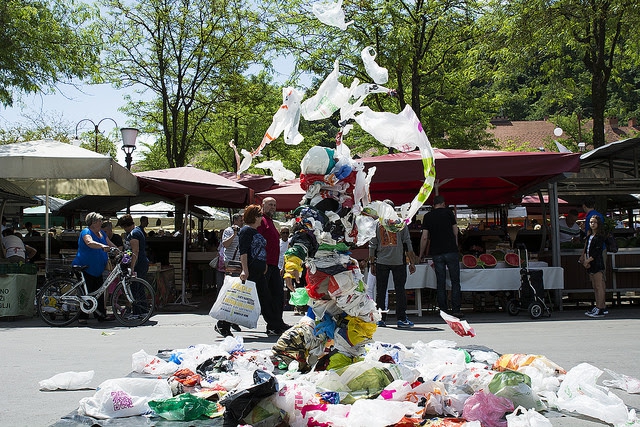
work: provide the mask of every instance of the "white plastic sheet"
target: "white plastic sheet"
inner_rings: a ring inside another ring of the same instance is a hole
[[[347,29],[348,25],[352,24],[354,21],[345,22],[345,15],[342,9],[343,0],[339,0],[335,3],[328,1],[320,1],[313,4],[312,10],[317,19],[326,25],[337,27],[343,31]]]
[[[367,74],[372,78],[375,83],[379,84],[383,84],[387,83],[388,79],[388,70],[385,68],[378,65],[375,60],[377,53],[372,46],[368,46],[362,50],[361,55]]]
[[[48,379],[40,381],[39,384],[40,390],[77,390],[85,388],[88,388],[94,376],[94,370],[89,370],[91,371],[77,372],[71,371],[57,374]]]
[[[339,63],[337,59],[334,63],[334,69],[325,79],[318,89],[316,94],[304,101],[301,106],[301,113],[305,120],[311,121],[329,118],[336,111],[348,102],[350,94],[349,89],[344,87],[338,80],[339,74]]]

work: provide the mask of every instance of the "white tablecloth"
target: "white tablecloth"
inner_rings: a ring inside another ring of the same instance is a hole
[[[461,268],[461,288],[463,292],[518,290],[520,286],[520,268],[505,267],[500,269],[500,263],[497,267],[488,269],[469,269]],[[422,316],[421,288],[437,289],[437,283],[434,269],[428,264],[417,264],[415,274],[409,274],[407,266],[407,280],[404,288],[416,290],[416,307],[418,316]],[[545,289],[564,289],[564,284],[563,268],[559,267],[548,267],[546,262],[533,261],[529,263],[529,270],[543,270],[543,283]],[[373,289],[375,285],[375,278],[367,276],[367,289],[374,300]],[[394,290],[393,278],[391,274],[387,290]],[[450,281],[447,273],[447,287],[450,288]]]

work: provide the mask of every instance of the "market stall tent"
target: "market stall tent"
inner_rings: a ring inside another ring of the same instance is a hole
[[[189,204],[193,204],[217,207],[243,208],[250,203],[252,195],[250,188],[214,173],[190,166],[134,173],[139,182],[140,190],[159,195],[175,201],[185,201],[188,197]]]
[[[610,143],[580,155],[580,172],[567,175],[566,179],[558,182],[557,187],[558,195],[574,204],[580,205],[584,196],[603,196],[607,198],[607,208],[614,208],[618,207],[635,209],[640,208],[640,200],[634,196],[640,188],[640,138],[636,137]]]
[[[156,214],[161,218],[171,215],[177,210],[184,211],[184,205],[180,203],[159,195],[146,192],[141,192],[136,196],[101,196],[95,195],[81,196],[67,202],[58,208],[53,210],[54,214],[64,216],[67,220],[66,222],[71,225],[74,223],[74,219],[82,219],[89,212],[96,210],[106,217],[119,217],[125,213],[128,206],[134,218],[144,215]],[[204,210],[193,207],[192,211],[196,216],[204,217],[209,214]],[[151,205],[145,205],[145,203],[154,203]]]
[[[221,176],[249,188],[255,192],[265,191],[271,189],[275,182],[272,176],[246,173],[236,174],[238,173],[223,171],[217,174]]]
[[[138,181],[130,172],[110,157],[62,142],[51,140],[38,140],[0,146],[0,177],[22,189],[28,195],[46,195],[48,209],[48,199],[51,194],[90,194],[135,196],[138,192]],[[45,241],[45,252],[48,259],[49,252],[48,232]],[[45,216],[45,229],[49,228],[49,212],[47,208]]]
[[[300,179],[296,179],[282,183],[274,185],[271,189],[257,193],[256,192],[255,199],[256,203],[261,203],[266,197],[273,197],[276,201],[277,210],[285,212],[291,211],[295,209],[299,206],[302,199],[306,193],[300,186]]]
[[[249,204],[253,197],[251,189],[214,173],[203,170],[190,166],[182,167],[142,172],[134,174],[139,180],[140,189],[147,192],[157,194],[172,200],[183,203],[185,207],[185,212],[189,212],[190,206],[199,205],[218,207],[241,208]],[[183,231],[182,276],[182,291],[179,301],[184,304],[189,303],[186,299],[186,279],[187,235],[187,222],[185,219]]]

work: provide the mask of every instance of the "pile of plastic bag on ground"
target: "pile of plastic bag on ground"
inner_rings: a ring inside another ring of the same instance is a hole
[[[96,395],[80,400],[79,414],[101,419],[142,415],[150,418],[182,421],[217,419],[214,425],[293,426],[467,426],[471,427],[526,426],[552,426],[544,414],[591,417],[615,426],[640,426],[634,410],[628,410],[621,399],[596,382],[603,371],[584,362],[567,371],[542,355],[500,354],[481,346],[460,347],[451,341],[416,342],[410,346],[377,342],[366,344],[362,357],[356,357],[339,367],[328,370],[319,357],[312,370],[302,373],[298,362],[293,360],[286,366],[273,350],[250,351],[244,349],[242,338],[228,337],[218,345],[202,345],[150,355],[142,350],[132,356],[132,369],[139,376],[108,380],[99,385]],[[634,385],[639,380],[607,370],[614,381],[603,381],[631,392],[637,392]],[[285,341],[297,334],[292,327],[273,347],[286,347]],[[307,318],[302,323],[312,324],[311,319]]]

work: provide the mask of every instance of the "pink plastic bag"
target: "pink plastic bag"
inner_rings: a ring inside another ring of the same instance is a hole
[[[483,391],[478,391],[466,400],[463,411],[463,418],[469,421],[480,421],[483,427],[507,427],[507,422],[504,414],[513,412],[514,406],[512,402],[508,399],[503,397],[499,397]]]

